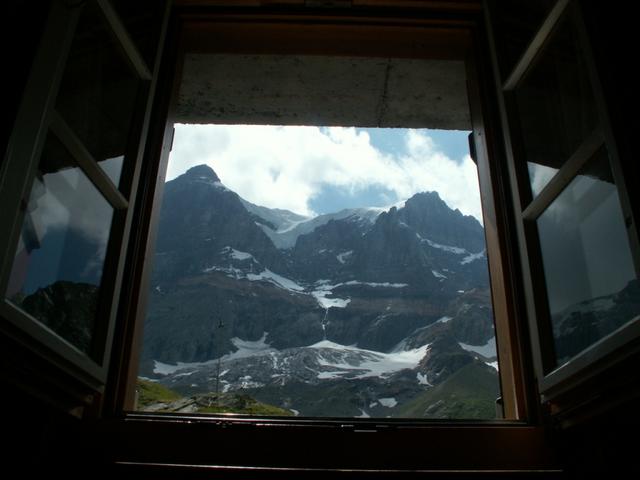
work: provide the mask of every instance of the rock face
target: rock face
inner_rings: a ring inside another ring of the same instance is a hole
[[[154,270],[144,337],[142,372],[187,395],[210,391],[217,380],[218,357],[225,391],[246,390],[256,399],[307,415],[395,415],[415,396],[441,382],[466,365],[477,363],[495,383],[488,391],[497,391],[496,368],[484,364],[496,358],[490,347],[494,336],[483,228],[475,219],[450,209],[435,192],[421,193],[390,209],[353,209],[310,219],[288,212],[253,205],[226,188],[210,167],[198,166],[166,184],[154,261]]]
[[[27,312],[62,337],[84,352],[91,353],[91,344],[97,310],[98,294],[99,288],[95,285],[65,281],[59,281],[38,290],[21,300],[16,302]]]

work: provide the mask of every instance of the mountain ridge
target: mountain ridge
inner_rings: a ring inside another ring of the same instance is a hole
[[[259,401],[311,415],[391,414],[424,390],[442,382],[470,362],[489,363],[495,359],[475,352],[494,337],[482,224],[449,208],[436,192],[423,192],[389,208],[349,209],[308,220],[291,212],[253,205],[224,186],[211,168],[199,166],[167,183],[160,218],[148,313],[145,323],[141,373],[189,396],[212,390],[218,361],[224,374],[223,383],[228,391],[245,390]],[[343,400],[315,399],[323,388],[347,396]],[[291,232],[288,248],[273,239]],[[347,400],[351,394],[366,402]],[[268,349],[250,348],[268,343]],[[410,357],[412,362],[391,360]],[[160,366],[175,365],[178,370]]]

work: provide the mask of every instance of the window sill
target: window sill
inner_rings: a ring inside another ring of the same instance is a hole
[[[247,469],[269,470],[360,471],[444,472],[461,471],[506,472],[557,471],[557,463],[554,458],[548,430],[511,421],[485,422],[392,422],[360,421],[356,419],[330,420],[302,419],[298,420],[226,418],[209,416],[195,416],[128,414],[124,418],[96,421],[88,425],[97,447],[94,451],[108,452],[110,465],[148,466],[169,465],[173,468],[216,469],[242,470]]]

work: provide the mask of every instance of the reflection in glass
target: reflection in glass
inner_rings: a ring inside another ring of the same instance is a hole
[[[543,165],[529,162],[527,166],[529,175],[532,192],[534,196],[537,196],[554,176],[558,172],[558,168],[553,168]]]
[[[550,311],[552,320],[557,364],[561,365],[580,352],[638,315],[640,311],[640,290],[636,276],[617,191],[609,166],[606,151],[603,146],[589,163],[537,220]]]
[[[56,108],[67,123],[100,165],[104,162],[109,162],[110,166],[109,170],[111,178],[119,178],[123,162],[110,162],[110,159],[122,157],[126,154],[131,126],[136,105],[139,82],[107,27],[105,21],[92,3],[88,3],[84,9],[73,41],[57,101]]]
[[[530,180],[533,197],[537,196],[553,175],[597,127],[598,120],[594,98],[584,57],[579,46],[578,35],[572,23],[566,19],[554,33],[550,41],[516,90],[516,99],[525,157],[529,165]]]
[[[112,208],[78,167],[74,163],[69,153],[54,135],[49,134],[45,144],[39,168],[24,210],[24,221],[6,295],[7,298],[84,352],[90,352],[96,314],[96,308],[113,212]]]
[[[100,167],[106,174],[115,186],[119,185],[122,169],[124,158],[122,155],[117,157],[111,158],[97,162]]]

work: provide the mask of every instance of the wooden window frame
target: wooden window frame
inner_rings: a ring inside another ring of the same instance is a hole
[[[585,28],[580,4],[575,0],[558,0],[552,8],[516,64],[498,88],[498,95],[504,132],[510,180],[516,217],[518,241],[522,265],[527,313],[532,344],[533,361],[542,403],[554,402],[569,394],[640,351],[640,316],[631,319],[624,325],[577,354],[566,363],[555,367],[553,343],[540,248],[535,221],[572,180],[600,147],[606,146],[609,156],[609,161],[626,224],[632,256],[636,272],[640,272],[640,243],[633,219],[637,217],[637,207],[631,204],[624,169],[617,150],[598,73],[590,48],[589,35]],[[521,137],[518,127],[515,91],[544,52],[557,27],[563,21],[570,21],[578,30],[579,47],[585,59],[599,117],[599,126],[582,143],[549,182],[536,198],[532,198]],[[494,73],[499,79],[498,60],[494,57]],[[575,404],[579,400],[574,398],[567,405]]]
[[[485,224],[495,321],[505,419],[518,424],[537,421],[538,414],[527,350],[527,330],[518,312],[522,311],[512,219],[509,207],[510,195],[504,171],[498,124],[490,93],[493,87],[482,14],[479,8],[456,12],[402,10],[367,10],[358,13],[296,9],[283,13],[278,10],[263,9],[259,12],[228,8],[175,8],[160,76],[162,83],[158,90],[141,184],[136,223],[145,228],[137,228],[130,250],[138,252],[130,260],[130,289],[123,310],[126,315],[122,337],[126,339],[121,345],[109,409],[116,416],[133,410],[140,347],[154,239],[168,158],[173,138],[173,112],[176,106],[182,59],[186,52],[232,53],[262,53],[451,59],[464,60],[467,66],[468,91]],[[138,419],[146,415],[139,412],[124,417]],[[506,422],[476,422],[479,426]],[[298,421],[278,419],[293,425]]]
[[[144,146],[143,140],[149,124],[149,115],[134,112],[130,127],[129,141],[125,147],[125,157],[119,189],[98,165],[87,148],[55,109],[55,103],[78,21],[86,2],[75,4],[58,0],[53,0],[42,37],[24,93],[0,171],[0,230],[8,234],[0,236],[0,251],[3,255],[0,267],[0,319],[0,331],[40,360],[52,365],[67,378],[72,378],[87,395],[79,395],[85,404],[90,404],[103,392],[108,375],[119,300],[119,293],[123,279],[128,236],[133,218],[133,208],[129,208],[136,196],[136,188]],[[4,298],[23,221],[19,206],[29,194],[37,170],[45,140],[48,134],[54,135],[67,149],[80,169],[113,210],[113,214],[101,284],[99,304],[90,353],[83,352],[42,323]],[[138,82],[137,104],[144,113],[151,101],[153,89],[152,74],[123,24],[108,0],[92,0],[124,62],[130,66],[130,72]]]

